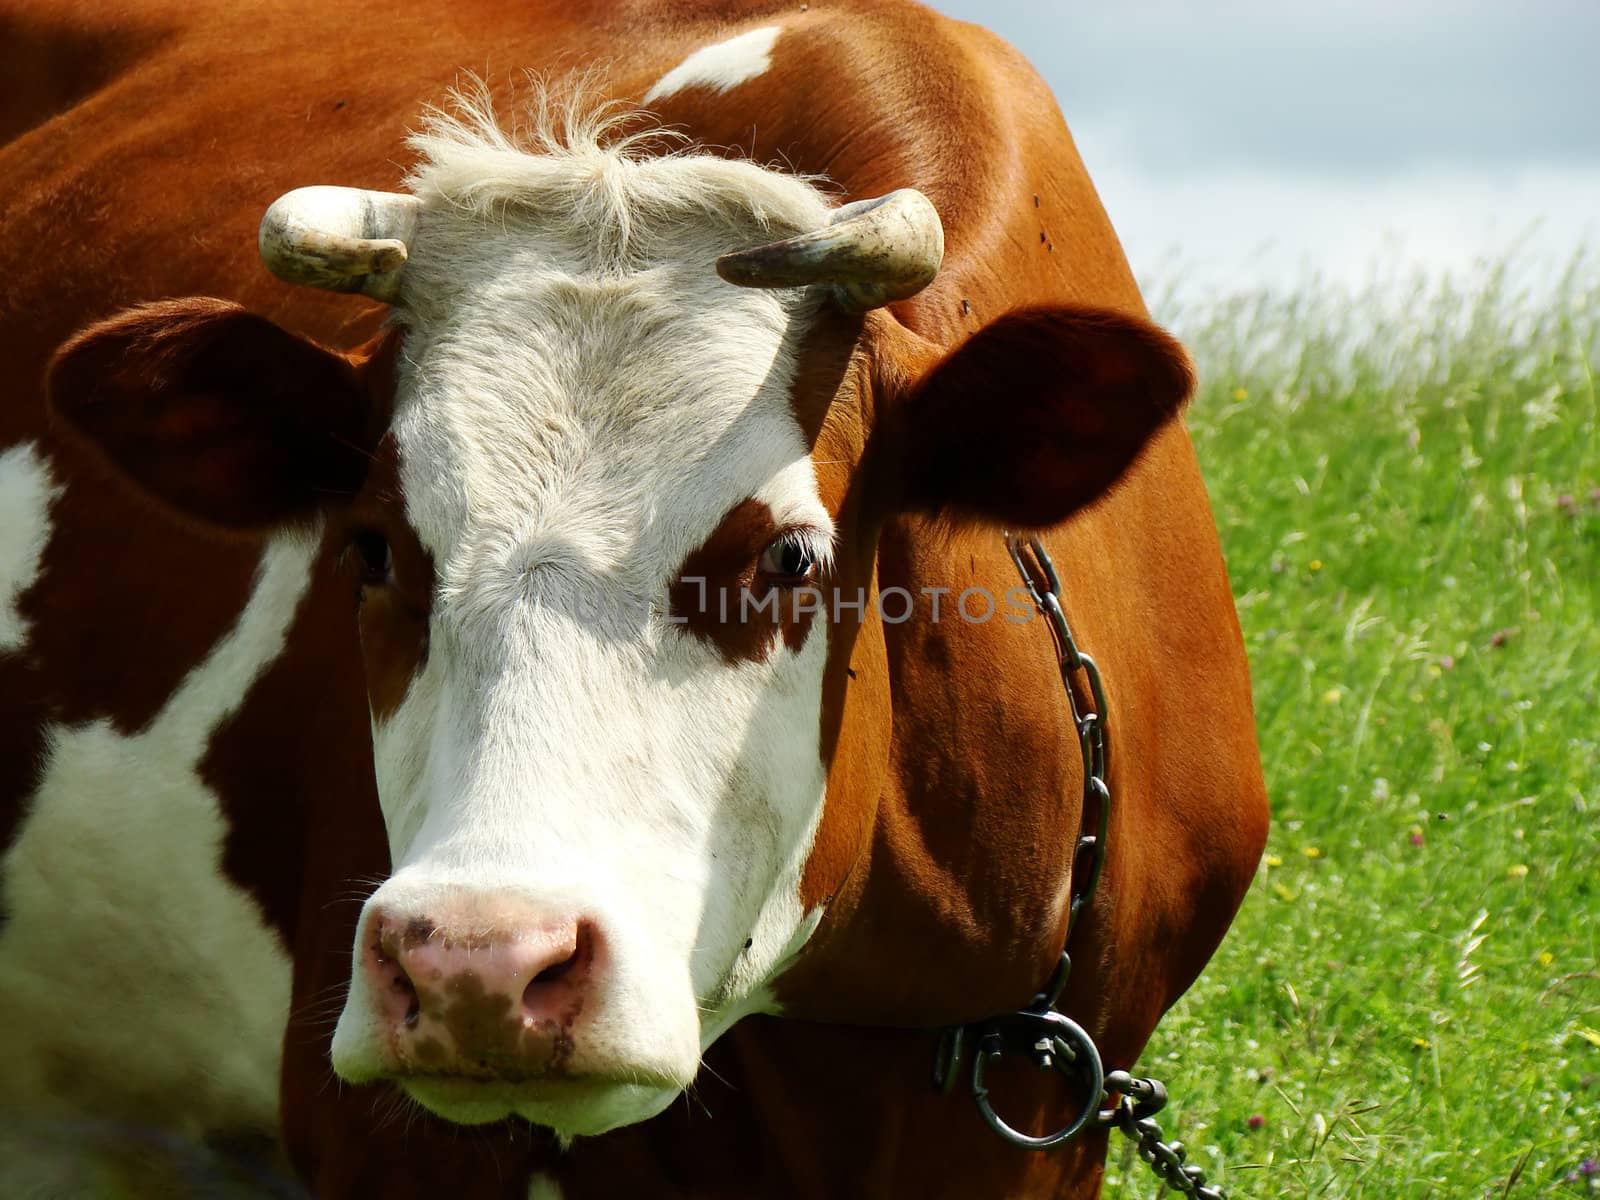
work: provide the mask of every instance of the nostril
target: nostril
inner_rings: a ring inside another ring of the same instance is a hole
[[[407,1028],[415,1026],[420,1016],[420,998],[412,981],[403,971],[397,969],[391,981],[391,989],[405,1005],[403,1020]]]
[[[380,921],[378,935],[372,947],[372,962],[389,995],[383,1006],[391,1015],[398,1014],[406,1027],[414,1027],[420,1016],[420,998],[414,982],[401,960],[401,948],[390,929]]]
[[[530,986],[554,983],[558,981],[570,972],[576,964],[579,956],[575,950],[570,957],[563,961],[544,968],[533,977]]]
[[[585,967],[593,959],[594,939],[592,928],[586,921],[577,925],[571,951],[566,957],[548,964],[534,975],[524,992],[525,1003],[533,1000],[543,990],[571,976]]]

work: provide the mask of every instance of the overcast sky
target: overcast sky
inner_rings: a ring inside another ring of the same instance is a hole
[[[1582,242],[1600,250],[1600,0],[933,0],[934,7],[995,30],[1023,49],[1054,90],[1136,269],[1147,285],[1164,285],[1175,271],[1209,289],[1293,280],[1309,269],[1351,284],[1421,266],[1460,273],[1520,242],[1529,267],[1566,262]]]

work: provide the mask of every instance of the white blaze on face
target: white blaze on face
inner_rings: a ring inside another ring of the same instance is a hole
[[[760,76],[770,69],[772,52],[782,28],[773,26],[753,30],[725,41],[697,50],[663,77],[644,94],[643,103],[648,105],[690,88],[707,88],[715,94],[723,94],[742,84]]]
[[[0,653],[23,649],[28,637],[28,624],[19,611],[20,596],[36,581],[51,534],[50,508],[61,491],[52,481],[48,462],[33,442],[24,442],[0,452]]]
[[[593,148],[554,156],[465,156],[526,202],[479,215],[430,199],[410,262],[395,421],[407,517],[434,560],[437,578],[426,665],[391,718],[375,723],[375,761],[396,871],[371,902],[391,913],[427,914],[452,889],[519,894],[533,906],[579,912],[600,928],[607,961],[575,1037],[569,1072],[645,1081],[553,1112],[513,1103],[527,1118],[582,1134],[651,1116],[694,1076],[702,1046],[743,1013],[766,1005],[764,986],[814,925],[798,902],[798,883],[821,813],[820,701],[826,637],[820,621],[798,651],[778,640],[763,659],[735,663],[667,618],[667,588],[732,508],[755,497],[778,524],[833,535],[791,399],[798,353],[815,314],[816,295],[733,288],[712,270],[719,253],[825,224],[829,209],[811,185],[743,163],[693,156],[632,162]],[[334,1064],[353,1078],[381,1051],[372,998],[359,972],[335,1039]],[[438,174],[460,183],[444,148]]]

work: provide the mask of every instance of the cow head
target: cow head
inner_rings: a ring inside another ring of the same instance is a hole
[[[800,880],[826,811],[822,684],[832,641],[851,637],[825,599],[830,583],[868,585],[875,525],[896,509],[1036,526],[1057,522],[1106,489],[1189,392],[1188,364],[1174,342],[1138,318],[1063,306],[1008,314],[944,354],[874,308],[925,286],[943,250],[936,214],[915,192],[835,210],[812,183],[743,162],[699,154],[652,155],[577,133],[520,151],[487,127],[441,122],[417,140],[422,159],[407,196],[313,189],[280,200],[263,226],[262,250],[273,269],[300,282],[376,295],[395,305],[389,333],[361,356],[336,355],[218,300],[171,301],[121,315],[66,344],[53,367],[52,402],[68,430],[143,490],[205,526],[257,530],[321,520],[342,544],[367,671],[376,775],[392,848],[393,874],[367,901],[332,1057],[345,1079],[397,1078],[423,1105],[463,1123],[519,1114],[568,1134],[594,1133],[659,1112],[695,1075],[703,1048],[742,1014],[772,1008],[771,983],[806,942],[821,913],[802,904]]]

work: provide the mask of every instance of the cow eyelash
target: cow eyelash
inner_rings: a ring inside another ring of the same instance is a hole
[[[779,534],[763,550],[757,566],[758,574],[770,582],[783,586],[800,586],[813,582],[823,560],[817,544],[818,538],[813,530],[791,529]]]

